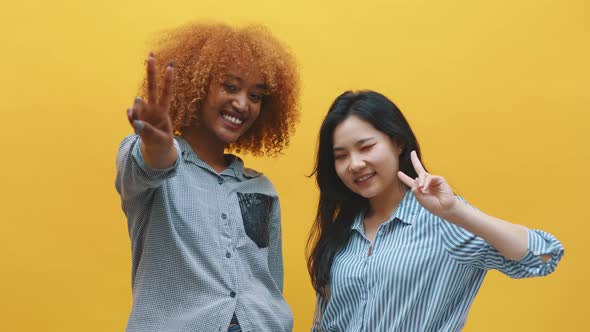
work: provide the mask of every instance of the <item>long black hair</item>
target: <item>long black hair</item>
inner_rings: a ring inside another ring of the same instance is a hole
[[[420,148],[416,138],[407,121],[395,104],[383,95],[373,91],[347,91],[336,98],[329,110],[321,126],[315,167],[312,175],[315,175],[320,194],[316,218],[309,235],[307,245],[309,254],[307,264],[314,289],[324,296],[328,296],[331,266],[335,255],[349,240],[351,233],[351,226],[356,216],[370,205],[367,199],[351,191],[341,180],[335,171],[333,151],[333,133],[336,127],[350,116],[356,116],[372,125],[378,130],[388,135],[402,150],[399,159],[399,170],[413,178],[417,176],[410,159],[410,154],[413,149],[421,159]]]

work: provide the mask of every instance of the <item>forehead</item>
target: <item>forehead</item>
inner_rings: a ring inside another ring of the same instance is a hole
[[[353,145],[360,141],[365,140],[369,138],[373,138],[377,139],[387,137],[386,135],[377,129],[370,123],[354,115],[347,118],[335,127],[333,134],[333,147],[345,147]]]
[[[263,74],[258,65],[251,63],[231,63],[221,68],[218,75],[220,79],[234,79],[242,81],[246,83],[255,84],[265,84],[265,78]]]

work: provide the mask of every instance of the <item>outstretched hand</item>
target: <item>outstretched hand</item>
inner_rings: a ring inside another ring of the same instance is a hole
[[[172,85],[174,77],[173,68],[173,62],[169,63],[165,72],[163,86],[158,100],[157,93],[157,84],[155,58],[153,54],[150,54],[147,61],[147,90],[148,98],[147,102],[140,97],[136,97],[133,107],[128,109],[128,119],[137,134],[141,136],[142,142],[151,148],[164,150],[171,147],[173,138],[173,133],[171,121],[169,115],[169,108],[172,91]]]
[[[398,171],[398,176],[401,181],[409,187],[420,204],[433,214],[443,218],[451,211],[457,202],[457,200],[451,188],[443,177],[427,173],[420,161],[415,151],[411,151],[411,162],[418,176],[417,178],[413,179],[401,171]]]

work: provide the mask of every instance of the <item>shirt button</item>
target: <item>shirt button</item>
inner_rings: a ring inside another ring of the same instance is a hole
[[[236,294],[236,292],[232,291],[230,293],[230,297],[235,298]]]
[[[218,180],[218,184],[220,184],[220,185],[224,183],[224,179],[223,178],[219,178]]]
[[[231,258],[231,254],[228,250],[225,255],[227,258]]]
[[[222,219],[226,219],[227,217],[228,216],[224,213],[221,214]]]

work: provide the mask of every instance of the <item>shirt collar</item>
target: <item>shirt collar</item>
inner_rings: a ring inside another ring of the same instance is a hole
[[[406,224],[410,225],[414,223],[416,217],[421,206],[414,195],[411,190],[407,190],[404,197],[390,218],[387,223],[391,222],[391,221],[396,219]]]
[[[180,136],[176,136],[175,139],[178,141],[181,153],[182,159],[191,162],[200,167],[208,170],[216,174],[218,173],[210,166],[199,157],[192,149],[190,145],[185,139]],[[228,160],[229,166],[220,173],[220,175],[227,175],[232,176],[238,178],[242,178],[244,174],[243,162],[242,159],[232,154],[225,154],[224,157]]]
[[[389,224],[395,221],[398,221],[411,226],[414,222],[420,206],[414,195],[411,190],[407,190],[406,194],[392,215],[384,224],[385,225]],[[354,230],[356,230],[362,233],[364,229],[363,225],[364,217],[367,211],[368,210],[364,209],[356,217],[351,227]]]

